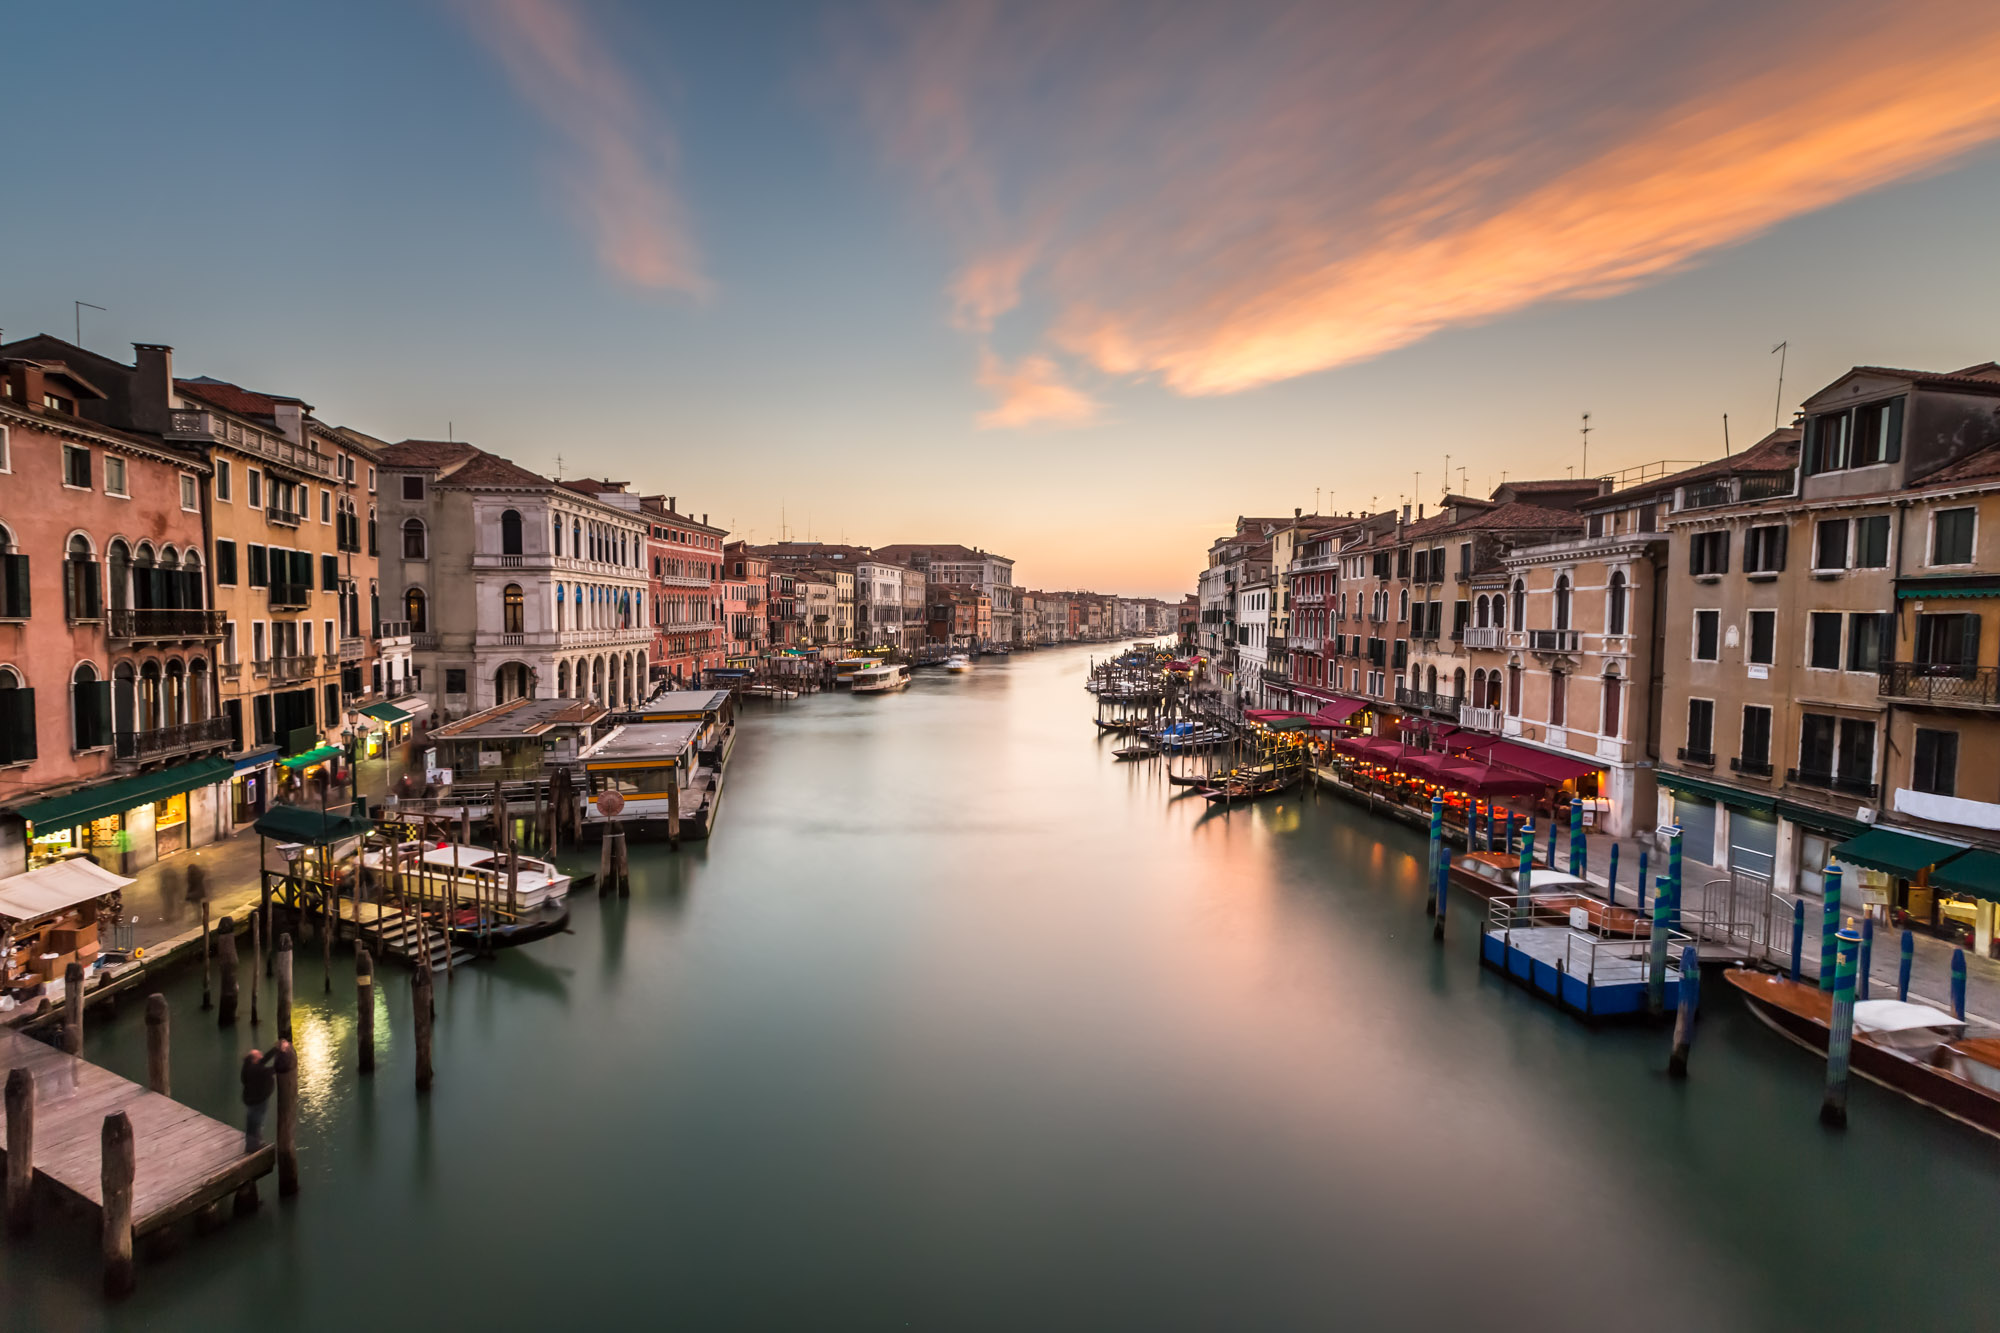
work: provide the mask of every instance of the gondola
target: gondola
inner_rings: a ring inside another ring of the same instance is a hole
[[[1298,784],[1303,775],[1299,771],[1283,775],[1261,774],[1249,779],[1228,779],[1206,791],[1206,799],[1212,804],[1247,802],[1284,792]]]
[[[1118,734],[1128,733],[1134,730],[1138,724],[1132,721],[1107,721],[1103,719],[1093,719],[1095,726],[1104,732]]]
[[[1174,774],[1169,772],[1168,779],[1170,784],[1182,787],[1207,787],[1211,785],[1214,779],[1207,775]]]
[[[471,911],[460,913],[460,919],[451,926],[449,933],[453,945],[475,950],[512,947],[543,939],[567,930],[570,918],[568,907],[546,908],[511,922],[494,922],[481,931]]]
[[[1114,751],[1114,758],[1120,761],[1128,761],[1156,757],[1162,752],[1156,742],[1140,741],[1133,744],[1121,747]]]

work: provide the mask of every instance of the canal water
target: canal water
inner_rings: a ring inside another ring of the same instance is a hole
[[[635,847],[630,900],[577,896],[573,931],[441,981],[436,1090],[424,1101],[412,1092],[407,974],[388,968],[377,1075],[355,1076],[351,966],[337,961],[329,1000],[315,950],[299,958],[302,1194],[189,1245],[141,1268],[136,1298],[104,1308],[88,1236],[56,1226],[0,1253],[0,1324],[11,1329],[300,1330],[573,1328],[1252,1329],[1478,1327],[1560,1329],[1975,1328],[1993,1321],[2000,1159],[1993,1142],[1862,1084],[1845,1135],[1816,1125],[1822,1065],[1768,1033],[1713,985],[1687,1084],[1668,1082],[1664,1030],[1591,1030],[1477,966],[1471,900],[1455,899],[1445,948],[1433,946],[1420,898],[1421,836],[1329,797],[1295,796],[1222,815],[1171,795],[1156,766],[1117,765],[1090,726],[1086,649],[983,660],[970,677],[921,672],[907,694],[750,707],[714,842],[679,852]],[[199,976],[173,984],[176,1093],[212,1114],[236,1117],[235,1064],[251,1030],[220,1035],[198,1010]],[[143,1079],[143,1029],[136,1003],[91,1033],[92,1057]]]

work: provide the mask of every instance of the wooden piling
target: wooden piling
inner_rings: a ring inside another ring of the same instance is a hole
[[[250,931],[252,962],[250,977],[250,1024],[254,1030],[260,1021],[259,1002],[263,972],[262,926],[258,913],[253,911],[250,918]]]
[[[416,1088],[419,1093],[426,1093],[431,1089],[433,1078],[432,1055],[433,1036],[432,977],[427,958],[420,958],[412,975],[412,997],[415,1043],[415,1076]]]
[[[9,1235],[25,1235],[32,1227],[32,1191],[35,1111],[35,1080],[31,1070],[16,1066],[9,1071],[5,1087],[6,1139],[7,1157],[5,1175],[5,1225]]]
[[[678,779],[679,775],[677,771],[670,776],[668,792],[668,838],[670,848],[677,849],[680,841],[680,785]]]
[[[163,1096],[171,1096],[169,1006],[164,994],[154,993],[147,997],[145,1021],[148,1073],[147,1085],[150,1090]]]
[[[597,883],[600,898],[608,896],[616,891],[612,881],[613,849],[610,833],[608,827],[604,832],[600,845],[600,853]]]
[[[1842,1129],[1847,1125],[1847,1097],[1851,1058],[1854,1000],[1854,979],[1859,941],[1858,934],[1843,930],[1835,935],[1836,961],[1830,965],[1823,959],[1822,972],[1833,978],[1833,997],[1827,1061],[1827,1082],[1820,1115],[1821,1124]]]
[[[274,952],[274,963],[276,983],[276,1016],[278,1037],[287,1040],[292,1039],[293,977],[293,948],[290,933],[280,933]]]
[[[101,1139],[101,1184],[102,1244],[104,1264],[103,1283],[105,1295],[116,1298],[128,1295],[133,1290],[133,1187],[136,1165],[135,1141],[129,1117],[123,1110],[104,1117]]]
[[[209,905],[205,897],[201,901],[201,922],[203,951],[203,982],[201,1008],[205,1012],[213,1007],[212,990],[212,956]]]
[[[1449,845],[1442,845],[1439,852],[1439,862],[1436,874],[1433,931],[1434,941],[1443,942],[1445,932],[1452,851]]]
[[[630,897],[630,883],[627,838],[622,826],[622,821],[618,821],[618,830],[615,834],[614,863],[614,872],[617,882],[618,893],[620,897]]]
[[[362,1074],[372,1073],[375,1067],[375,1013],[372,958],[367,948],[357,943],[355,965],[356,970],[358,1071]]]
[[[292,1053],[282,1052],[277,1061],[277,1150],[280,1198],[298,1193],[298,1177],[296,1151],[296,1124],[298,1089],[297,1063]],[[279,936],[275,953],[277,989],[277,1038],[290,1043],[293,1035],[293,945],[289,932]]]
[[[1670,1077],[1681,1079],[1686,1078],[1699,997],[1699,963],[1696,945],[1690,944],[1683,948],[1681,955],[1678,1006],[1673,1044],[1668,1069]]]
[[[337,930],[338,914],[338,885],[330,847],[323,845],[319,848],[322,889],[320,898],[323,977],[323,994],[331,995],[331,965],[333,937]]]
[[[65,1014],[63,1028],[63,1050],[72,1055],[80,1055],[82,1051],[84,1019],[84,969],[81,963],[72,961],[65,968]]]
[[[225,915],[220,922],[220,935],[217,941],[218,966],[220,971],[218,1014],[218,1027],[233,1027],[237,1021],[239,1002],[239,963],[233,918]]]

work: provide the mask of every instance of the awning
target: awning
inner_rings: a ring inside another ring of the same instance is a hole
[[[256,820],[253,827],[260,835],[284,841],[317,845],[332,843],[367,834],[375,826],[367,819],[334,810],[323,811],[299,806],[279,805],[271,808]]]
[[[1505,768],[1454,757],[1439,766],[1436,781],[1475,796],[1533,795],[1541,791],[1547,784],[1538,778]]]
[[[1885,829],[1875,828],[1835,847],[1832,854],[1840,860],[1878,870],[1903,878],[1915,879],[1934,866],[1961,854],[1965,849],[1955,845]]]
[[[1492,761],[1545,779],[1547,783],[1560,783],[1599,771],[1604,765],[1571,758],[1508,741],[1502,741],[1490,747],[1487,752]]]
[[[1777,801],[1769,795],[1744,792],[1724,784],[1691,777],[1661,769],[1655,776],[1658,784],[1687,794],[1706,798],[1738,808],[1776,814]]]
[[[2000,854],[1977,849],[1965,852],[1937,866],[1932,872],[1931,881],[1933,885],[2000,903]]]
[[[1318,710],[1316,716],[1321,723],[1333,725],[1341,725],[1347,723],[1355,715],[1366,710],[1370,706],[1366,701],[1342,698],[1334,700]]]
[[[284,759],[280,761],[282,766],[291,770],[296,770],[337,757],[342,753],[341,747],[333,745],[323,745]]]
[[[47,915],[120,890],[135,881],[112,873],[86,858],[79,857],[54,863],[26,873],[0,880],[0,918],[20,921]]]
[[[409,721],[413,715],[394,703],[382,702],[366,706],[360,710],[362,715],[387,723],[397,723]]]
[[[1393,762],[1401,757],[1406,748],[1400,741],[1385,737],[1358,736],[1338,739],[1335,743],[1336,749],[1351,756],[1378,762]]]
[[[234,771],[234,763],[225,757],[184,762],[167,768],[95,785],[61,796],[35,801],[16,807],[16,812],[26,821],[41,828],[73,827],[228,779]]]
[[[234,758],[234,770],[239,773],[249,769],[263,766],[279,756],[280,750],[276,745],[268,745],[250,751]]]

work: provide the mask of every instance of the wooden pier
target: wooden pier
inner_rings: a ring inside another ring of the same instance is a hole
[[[246,1154],[244,1132],[102,1068],[16,1032],[0,1029],[0,1073],[26,1067],[34,1077],[35,1095],[32,1161],[36,1188],[87,1209],[94,1218],[102,1214],[102,1147],[105,1117],[123,1111],[131,1123],[136,1168],[132,1185],[131,1216],[133,1236],[144,1236],[192,1216],[274,1170],[276,1149],[270,1144]]]

